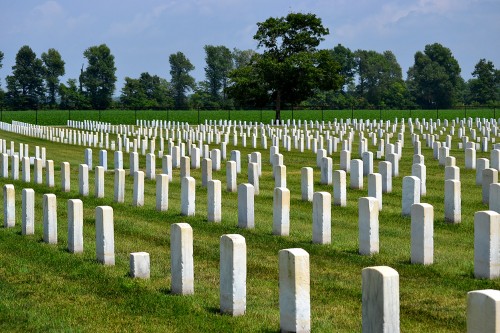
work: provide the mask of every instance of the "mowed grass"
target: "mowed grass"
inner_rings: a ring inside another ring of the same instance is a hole
[[[466,295],[468,291],[482,289],[500,289],[500,280],[479,280],[473,278],[473,218],[476,211],[488,209],[481,202],[481,188],[475,185],[475,170],[464,170],[464,152],[457,149],[458,138],[454,137],[452,154],[461,168],[462,192],[462,223],[455,225],[444,222],[444,168],[439,166],[421,138],[427,173],[427,195],[420,201],[432,204],[435,212],[434,235],[434,265],[410,265],[410,218],[401,216],[401,198],[402,176],[411,175],[413,149],[407,127],[399,177],[393,179],[393,193],[383,195],[383,209],[380,213],[380,253],[372,256],[358,255],[358,198],[367,195],[367,180],[365,176],[363,190],[348,190],[346,208],[332,207],[332,245],[312,244],[312,203],[301,201],[300,169],[305,166],[314,167],[314,190],[332,192],[332,187],[319,184],[320,175],[313,152],[284,151],[281,147],[287,169],[287,185],[291,192],[290,237],[272,236],[273,194],[274,184],[268,151],[239,146],[228,145],[228,151],[239,148],[242,158],[242,173],[238,175],[238,184],[247,182],[246,155],[254,151],[262,152],[263,173],[260,179],[260,193],[255,199],[255,230],[245,230],[237,228],[237,194],[226,192],[225,162],[221,171],[213,171],[213,178],[222,181],[222,223],[207,223],[207,190],[201,186],[201,170],[190,170],[196,181],[196,217],[180,216],[180,187],[179,170],[174,170],[174,180],[169,186],[169,211],[160,213],[155,210],[155,181],[145,181],[145,207],[132,207],[133,179],[127,173],[125,204],[113,203],[113,171],[106,172],[105,199],[94,199],[93,172],[90,173],[90,196],[81,198],[78,193],[78,164],[83,163],[84,147],[54,143],[0,131],[0,138],[19,143],[29,143],[31,153],[36,145],[47,147],[47,158],[55,161],[55,188],[0,178],[2,184],[14,183],[16,191],[16,226],[10,229],[0,228],[0,331],[151,332],[279,332],[279,317],[278,250],[299,247],[310,253],[311,307],[312,330],[320,332],[359,332],[361,328],[361,269],[371,266],[386,265],[398,270],[400,277],[401,329],[405,332],[464,332],[466,325]],[[219,313],[219,241],[222,234],[238,233],[245,237],[248,250],[247,311],[244,316],[234,318]],[[195,294],[191,296],[178,296],[170,294],[170,224],[187,221],[194,229]],[[103,267],[95,260],[95,206],[110,205],[114,210],[116,266]],[[84,253],[75,255],[67,251],[67,199],[80,198],[84,204]],[[49,245],[42,242],[42,197],[44,193],[56,193],[58,205],[58,245]],[[36,230],[33,236],[21,236],[21,190],[30,187],[36,191]],[[134,280],[129,277],[129,252],[148,251],[151,257],[151,280]],[[60,192],[60,164],[63,160],[71,163],[71,193]],[[333,153],[334,170],[339,168],[339,153]],[[108,151],[108,169],[113,170],[113,156]],[[98,148],[93,148],[94,166],[98,160]],[[352,158],[357,158],[358,147],[355,139]],[[161,173],[161,159],[156,159],[156,172]],[[129,155],[124,153],[124,166],[128,168]],[[145,158],[140,156],[140,168],[145,169]],[[478,153],[477,157],[489,157],[489,153]],[[375,172],[379,161],[375,159]],[[369,150],[376,150],[370,143]]]
[[[117,110],[30,110],[22,111],[0,110],[0,121],[7,122],[18,121],[41,125],[66,125],[68,120],[82,121],[87,120],[99,121],[114,124],[136,124],[136,120],[163,120],[177,122],[187,122],[191,124],[198,124],[203,123],[207,120],[216,120],[220,119],[253,122],[261,122],[268,123],[275,118],[275,111],[271,110]],[[495,108],[435,110],[314,110],[281,110],[282,119],[331,121],[350,118],[364,119],[391,120],[398,118],[420,118],[449,119],[469,117],[477,117],[496,118],[499,113]]]

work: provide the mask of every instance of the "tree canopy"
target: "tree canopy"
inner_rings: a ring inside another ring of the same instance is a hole
[[[59,85],[59,77],[65,75],[65,63],[62,59],[60,54],[56,49],[50,48],[47,52],[42,53],[41,58],[45,66],[44,75],[49,95],[49,102],[52,106],[56,104],[56,95]]]
[[[291,13],[285,17],[277,18],[270,18],[263,22],[257,23],[258,28],[254,38],[258,43],[258,48],[264,48],[263,54],[254,56],[251,64],[238,68],[229,75],[232,79],[228,92],[238,101],[260,101],[265,93],[274,101],[276,112],[276,119],[281,119],[281,105],[283,101],[293,104],[297,104],[313,95],[316,88],[324,90],[335,89],[341,86],[342,79],[339,73],[340,67],[328,51],[317,51],[317,46],[324,40],[323,36],[329,33],[328,29],[323,26],[320,18],[313,14]],[[255,96],[248,96],[251,92]],[[237,79],[241,75],[243,79]]]
[[[214,102],[225,101],[225,95],[224,91],[227,86],[228,74],[233,68],[233,58],[230,50],[224,46],[205,45],[204,49],[206,53],[205,62],[206,60],[205,75],[209,88],[209,92]]]
[[[188,73],[191,71],[195,69],[195,68],[186,56],[182,52],[178,52],[169,56],[171,83],[172,88],[175,107],[179,108],[183,108],[187,107],[187,97],[186,95],[188,91],[195,88],[195,79]]]
[[[112,102],[112,96],[115,90],[116,75],[115,77],[116,69],[113,56],[108,46],[104,44],[97,46],[93,46],[84,51],[84,57],[88,60],[88,65],[81,75],[81,83],[90,102],[93,108],[98,109],[104,109],[109,108]]]
[[[42,60],[36,57],[35,52],[28,46],[26,45],[21,47],[16,56],[15,64],[12,68],[12,75],[6,77],[7,85],[7,103],[14,108],[27,109],[37,109],[44,98],[44,84],[43,86],[44,70]]]
[[[500,100],[500,70],[496,69],[493,63],[482,58],[476,65],[472,74],[473,78],[469,82],[469,98],[472,103],[485,104],[493,103]]]
[[[463,81],[460,75],[461,70],[457,61],[453,56],[451,50],[438,43],[434,43],[425,46],[424,52],[418,51],[415,55],[414,60],[414,64],[408,71],[408,77],[407,81],[410,92],[418,104],[428,108],[438,107],[441,108],[449,108],[458,100],[460,86]]]

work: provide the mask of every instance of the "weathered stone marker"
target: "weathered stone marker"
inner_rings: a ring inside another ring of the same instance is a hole
[[[129,262],[130,266],[130,275],[132,278],[149,279],[150,277],[150,257],[149,253],[145,252],[135,252],[130,254]]]
[[[280,315],[280,326],[281,332],[310,332],[311,328],[310,315],[310,281],[309,254],[304,250],[300,248],[292,248],[279,251],[279,293]]]
[[[363,189],[363,164],[362,160],[357,159],[353,159],[352,161],[351,159],[350,174],[350,188],[359,190]]]
[[[489,205],[489,209],[498,213],[500,213],[500,183],[495,183],[497,184],[490,184]]]
[[[379,164],[379,172],[382,176],[382,192],[385,193],[391,193],[392,191],[392,166],[391,162],[385,161],[381,161]]]
[[[411,206],[411,263],[418,264],[428,265],[433,263],[433,251],[434,247],[433,238],[434,210],[432,205],[425,203],[418,203]]]
[[[347,202],[346,199],[346,171],[342,170],[335,170],[332,175],[333,181],[334,206],[338,206],[345,207]]]
[[[445,197],[445,221],[452,223],[461,223],[461,182],[456,180],[445,180],[445,189],[444,193]]]
[[[411,216],[411,206],[416,203],[420,203],[420,179],[414,176],[406,176],[403,178],[402,195],[402,216]]]
[[[109,206],[99,206],[95,208],[96,230],[96,254],[97,260],[101,263],[105,265],[115,265],[114,236],[114,221],[113,208]]]
[[[492,279],[500,277],[500,244],[499,240],[500,236],[500,214],[493,211],[480,211],[475,213],[474,218],[474,276],[477,278],[481,278]]]
[[[125,200],[125,170],[123,169],[115,169],[114,180],[114,201],[119,203],[123,203]]]
[[[89,194],[89,178],[88,173],[89,175],[89,169],[87,165],[85,164],[80,164],[79,167],[79,194],[83,196],[88,196]]]
[[[83,202],[79,199],[69,199],[67,203],[68,219],[68,251],[72,253],[82,253],[84,244],[83,237]]]
[[[160,175],[156,175],[156,210],[159,211],[167,211],[168,209],[168,205],[169,197],[168,199],[169,191],[169,184],[168,175],[164,174],[158,174]]]
[[[15,226],[15,189],[13,184],[6,184],[3,188],[3,193],[4,199],[3,203],[4,213],[4,228],[10,228]]]
[[[362,332],[380,332],[391,333],[400,331],[400,317],[399,294],[399,275],[397,271],[390,267],[386,266],[375,266],[362,269]]]
[[[312,242],[318,244],[331,244],[331,194],[327,192],[315,192],[313,196],[313,235]]]
[[[170,244],[171,266],[171,291],[173,294],[186,295],[194,294],[194,273],[193,250],[193,231],[190,225],[186,223],[175,223],[171,225],[170,232]]]
[[[478,290],[467,292],[467,333],[498,333],[500,330],[500,290],[487,289],[485,290]]]
[[[217,222],[215,223],[221,222],[222,209],[221,207],[222,203],[221,190],[221,182],[218,180],[209,180],[207,188],[207,218],[209,222]]]
[[[245,314],[246,308],[246,287],[247,267],[246,242],[243,236],[236,234],[227,234],[220,237],[220,309],[221,313],[237,316]]]
[[[237,177],[236,162],[232,161],[227,161],[226,166],[226,171],[227,191],[230,192],[236,192],[237,190]]]
[[[378,202],[378,210],[381,211],[383,206],[382,207],[383,202],[382,197],[382,178],[381,174],[377,173],[370,173],[368,176],[368,196],[371,197],[376,198]]]
[[[283,187],[277,187],[274,189],[273,204],[273,235],[287,236],[289,235],[290,223],[290,192],[287,188]]]
[[[95,184],[95,197],[98,198],[104,198],[104,167],[100,166],[96,166],[95,171],[95,180],[94,178]]]
[[[57,203],[55,194],[44,194],[43,197],[43,239],[45,243],[53,244],[57,244]]]
[[[202,187],[207,187],[208,182],[211,180],[212,180],[212,163],[211,159],[207,158],[204,158],[202,161]]]
[[[254,195],[255,197],[254,186],[251,184],[246,183],[238,185],[238,227],[242,228],[253,229],[255,221],[254,220]]]
[[[135,171],[134,174],[134,181],[133,192],[132,205],[136,207],[139,207],[144,206],[144,172],[142,171]]]
[[[69,162],[62,162],[61,165],[61,187],[63,192],[70,192],[70,166]]]
[[[181,179],[181,215],[188,216],[195,216],[195,179],[192,177],[185,177]]]
[[[35,213],[34,208],[35,210],[35,193],[33,189],[26,188],[22,190],[22,235],[33,235],[34,233]]]
[[[312,201],[313,197],[314,188],[313,177],[313,169],[310,167],[305,167],[301,168],[301,187],[302,201]]]
[[[379,215],[378,200],[373,197],[363,197],[358,199],[358,224],[359,232],[358,236],[359,244],[359,253],[362,255],[371,255],[379,252]]]

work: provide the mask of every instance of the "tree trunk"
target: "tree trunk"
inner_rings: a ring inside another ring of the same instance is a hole
[[[276,93],[276,98],[275,102],[276,106],[275,120],[278,121],[282,120],[281,119],[281,93],[279,89]]]

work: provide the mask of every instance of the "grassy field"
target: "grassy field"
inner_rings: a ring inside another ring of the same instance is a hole
[[[311,277],[311,314],[312,330],[318,332],[359,332],[361,328],[361,270],[367,266],[386,265],[398,270],[400,278],[401,332],[464,332],[466,327],[466,295],[468,291],[482,289],[500,289],[500,280],[479,280],[473,278],[473,218],[476,211],[488,209],[481,202],[481,188],[475,185],[475,171],[464,169],[464,153],[458,149],[456,136],[451,152],[461,169],[462,189],[462,223],[455,225],[444,222],[444,170],[432,157],[432,151],[422,145],[427,171],[427,195],[420,201],[433,204],[435,212],[434,237],[434,265],[410,265],[410,219],[401,216],[401,198],[402,176],[411,175],[412,151],[410,133],[406,130],[399,177],[393,179],[393,192],[383,196],[383,209],[380,213],[380,253],[372,256],[358,255],[358,197],[367,196],[367,180],[365,176],[363,190],[347,190],[347,208],[332,207],[332,245],[312,244],[312,203],[301,202],[300,169],[305,166],[315,167],[316,156],[311,152],[282,152],[287,170],[287,183],[291,193],[291,232],[289,237],[272,236],[272,208],[274,181],[267,151],[228,144],[228,151],[239,148],[242,158],[242,173],[238,175],[238,184],[247,182],[246,155],[256,150],[262,152],[263,172],[260,182],[261,193],[255,199],[255,230],[237,229],[237,194],[226,192],[225,164],[212,177],[222,181],[222,224],[207,223],[207,190],[201,187],[201,170],[190,170],[196,181],[196,217],[180,217],[180,187],[179,170],[174,170],[174,179],[169,188],[169,211],[160,213],[155,210],[155,185],[153,181],[145,181],[145,207],[138,208],[131,206],[133,179],[127,175],[125,204],[113,203],[113,172],[106,173],[105,199],[94,199],[93,173],[90,174],[90,197],[80,197],[78,193],[78,164],[83,163],[84,147],[67,145],[1,132],[0,138],[18,143],[29,143],[32,153],[36,145],[47,147],[47,158],[55,161],[55,188],[0,178],[2,184],[14,183],[16,191],[16,227],[11,229],[0,228],[0,332],[61,332],[279,332],[278,273],[278,250],[287,248],[300,247],[310,253]],[[246,238],[248,254],[247,314],[235,318],[219,314],[219,236],[237,232]],[[187,221],[194,229],[195,294],[189,298],[170,294],[170,265],[169,236],[170,224]],[[104,267],[95,261],[95,206],[111,205],[114,211],[116,266]],[[84,253],[78,256],[67,252],[67,199],[82,198],[84,205]],[[42,242],[42,197],[44,193],[56,193],[58,202],[58,245],[49,245]],[[21,189],[34,188],[36,195],[36,230],[33,236],[21,236]],[[148,251],[151,256],[151,279],[146,282],[129,278],[129,252]],[[63,160],[71,163],[71,193],[60,192],[60,164]],[[319,168],[314,168],[315,191],[332,191],[332,187],[319,184]],[[334,170],[339,168],[339,153],[333,153]],[[112,153],[108,152],[108,168],[113,169]],[[93,160],[98,161],[98,148],[93,148]],[[157,173],[161,172],[161,161],[156,159]],[[124,154],[124,166],[128,167],[128,154]],[[140,166],[144,170],[145,160],[141,155]],[[489,157],[489,153],[478,153],[477,157]],[[357,153],[357,139],[352,150]]]
[[[269,123],[275,116],[275,112],[271,110],[220,110],[216,111],[210,110],[164,110],[160,111],[144,110],[70,110],[8,111],[2,110],[0,114],[0,121],[6,122],[19,121],[42,125],[66,125],[67,120],[92,120],[106,122],[113,124],[135,124],[137,119],[152,120],[160,119],[172,121],[187,122],[191,124],[204,123],[206,119],[211,120],[226,119]],[[414,118],[453,119],[457,117],[479,117],[496,118],[500,113],[494,108],[488,109],[416,110],[293,110],[282,110],[282,119],[322,120],[327,121],[344,118],[373,119],[391,120],[397,118]]]

